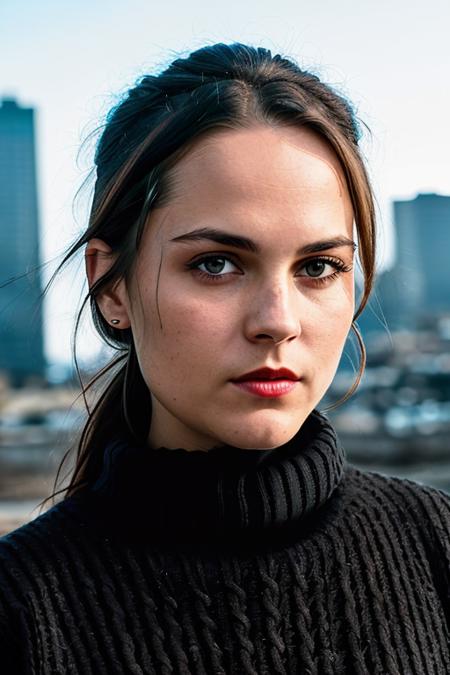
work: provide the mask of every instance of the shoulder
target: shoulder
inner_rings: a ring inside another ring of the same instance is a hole
[[[29,648],[36,636],[36,625],[60,590],[60,579],[66,572],[69,560],[77,564],[76,552],[81,541],[82,520],[72,502],[65,500],[29,522],[0,538],[0,646],[3,672],[31,672]]]
[[[83,536],[83,521],[82,512],[72,500],[66,500],[54,506],[33,520],[0,538],[0,625],[8,607],[19,607],[22,603],[26,604],[30,594],[34,594],[47,584],[57,570],[63,568],[65,558],[74,556],[74,552]]]
[[[0,537],[0,561],[19,551],[23,554],[27,548],[33,549],[37,543],[41,543],[47,539],[54,539],[63,534],[80,522],[80,518],[83,512],[79,505],[79,500],[69,499],[56,504],[45,512],[14,530]]]
[[[350,464],[347,467],[345,485],[346,498],[352,508],[357,509],[359,505],[371,510],[376,518],[381,519],[386,517],[395,520],[404,527],[419,534],[433,548],[441,552],[450,569],[450,494],[437,488],[408,479],[389,475],[374,471],[362,470]]]
[[[413,512],[416,516],[435,519],[438,525],[441,518],[449,522],[450,514],[450,494],[437,488],[409,479],[369,470],[361,469],[349,463],[346,470],[346,481],[349,491],[356,496],[364,495],[379,502],[389,502],[393,504],[397,504],[408,512]]]

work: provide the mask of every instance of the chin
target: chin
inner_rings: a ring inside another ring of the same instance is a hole
[[[262,419],[242,420],[238,429],[233,433],[227,435],[226,443],[243,449],[252,449],[267,450],[276,448],[290,441],[299,430],[309,413],[298,413],[288,421],[278,416],[274,419],[266,418]]]

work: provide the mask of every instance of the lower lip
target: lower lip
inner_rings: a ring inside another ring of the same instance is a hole
[[[280,380],[262,380],[235,382],[233,384],[246,392],[266,398],[276,398],[288,394],[293,390],[298,381],[286,379]]]

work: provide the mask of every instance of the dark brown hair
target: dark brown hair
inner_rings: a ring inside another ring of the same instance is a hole
[[[110,325],[99,312],[96,300],[100,293],[122,278],[129,280],[144,227],[151,210],[160,206],[169,196],[171,169],[193,141],[206,132],[217,129],[247,127],[256,123],[309,127],[328,141],[342,164],[352,202],[359,243],[359,255],[364,278],[364,289],[352,326],[358,340],[362,359],[358,378],[344,400],[352,394],[359,382],[365,363],[365,349],[355,322],[367,302],[373,283],[375,263],[375,224],[373,194],[358,144],[360,134],[355,115],[348,101],[314,75],[298,67],[294,62],[263,48],[256,48],[238,43],[207,46],[176,60],[160,74],[144,76],[109,114],[95,153],[96,179],[93,202],[87,229],[69,250],[58,269],[67,263],[91,238],[99,237],[112,247],[116,258],[109,271],[90,288],[77,318],[76,329],[85,305],[90,302],[95,327],[101,337],[118,351],[118,355],[82,390],[84,394],[104,375],[109,374],[108,382],[93,408],[88,411],[88,417],[79,439],[74,469],[68,486],[56,492],[60,472],[69,451],[60,465],[52,497],[64,491],[66,497],[92,484],[99,475],[105,444],[118,435],[129,437],[133,442],[146,443],[151,418],[150,395],[139,369],[131,329],[120,330]]]

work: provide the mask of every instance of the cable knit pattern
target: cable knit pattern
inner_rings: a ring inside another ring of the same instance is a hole
[[[448,675],[450,671],[450,496],[439,490],[406,480],[361,470],[349,464],[326,418],[314,412],[291,442],[272,451],[241,450],[226,445],[208,452],[129,447],[119,439],[105,449],[103,470],[92,490],[64,501],[0,540],[0,636],[2,673],[69,674],[289,675]]]

